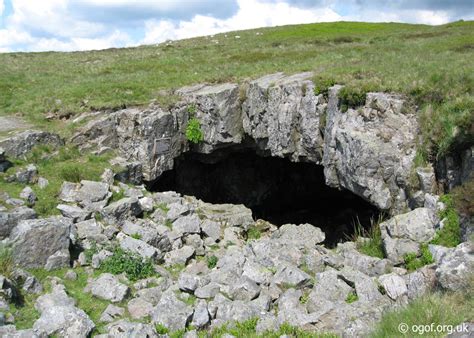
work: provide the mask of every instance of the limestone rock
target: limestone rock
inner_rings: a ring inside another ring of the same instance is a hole
[[[133,319],[139,319],[147,317],[152,311],[153,309],[153,304],[152,304],[143,298],[141,297],[131,299],[128,303],[127,308],[128,308],[128,312]]]
[[[190,307],[183,302],[177,298],[176,294],[172,291],[166,291],[162,296],[159,302],[152,312],[151,316],[153,323],[163,325],[171,331],[175,331],[179,330],[184,329],[189,322],[190,322],[193,311]]]
[[[380,224],[384,248],[388,258],[395,263],[402,263],[404,255],[408,253],[419,253],[419,249],[420,243],[425,243],[430,241],[435,236],[435,228],[438,222],[437,216],[433,210],[425,208],[418,208],[407,213],[398,215]]]
[[[50,218],[27,220],[21,221],[12,231],[10,238],[12,243],[12,255],[16,263],[25,268],[40,268],[44,267],[49,257],[59,251],[64,250],[69,250],[69,245],[70,241],[69,237],[72,224],[71,220],[63,217],[48,217]]]
[[[34,205],[37,199],[37,197],[35,193],[32,189],[31,187],[27,186],[22,190],[20,194],[20,198],[24,199],[27,203],[29,206]]]
[[[36,212],[32,209],[25,207],[20,207],[7,211],[0,211],[0,239],[10,236],[11,231],[20,221],[29,219],[33,219],[37,217]]]
[[[120,246],[124,250],[133,252],[144,258],[151,259],[158,259],[160,254],[163,256],[156,248],[152,246],[141,240],[133,238],[122,233],[119,233],[117,236]]]
[[[472,280],[472,271],[474,271],[474,251],[471,242],[465,242],[460,244],[449,252],[443,257],[436,270],[436,274],[440,285],[443,289],[454,291],[460,291],[468,288]]]
[[[249,83],[245,101],[242,106],[243,118],[243,127],[246,134],[251,136],[263,149],[270,152],[273,157],[289,157],[296,162],[302,159],[312,162],[320,162],[322,155],[322,136],[320,130],[324,128],[321,122],[326,106],[323,96],[314,94],[314,84],[308,80],[313,74],[305,73],[288,76],[280,73],[265,76]]]
[[[303,224],[299,225],[289,224],[284,224],[277,230],[273,236],[279,239],[284,242],[291,242],[292,245],[305,247],[308,248],[314,248],[317,244],[322,243],[325,239],[325,234],[318,228],[310,224]]]
[[[107,273],[103,273],[96,279],[90,280],[86,288],[86,291],[91,292],[93,296],[106,300],[113,302],[120,302],[127,296],[129,292],[129,288],[125,285],[119,282],[117,278],[111,274]]]
[[[406,197],[403,192],[403,188],[408,185],[409,177],[416,151],[418,128],[417,120],[415,115],[404,112],[405,101],[397,95],[378,93],[368,93],[364,107],[356,110],[350,108],[345,112],[340,111],[338,105],[338,92],[341,88],[336,86],[329,90],[329,101],[326,121],[323,162],[326,182],[329,186],[345,188],[364,198],[383,210],[391,210],[392,214],[402,211],[406,208]]]
[[[100,320],[102,322],[108,322],[108,323],[112,322],[116,319],[124,315],[125,311],[123,308],[116,306],[110,303],[101,315]]]
[[[56,134],[51,133],[42,131],[35,131],[29,130],[17,134],[0,142],[0,147],[2,147],[5,155],[9,157],[16,158],[22,157],[32,150],[35,146],[40,145],[48,145],[56,148],[60,146],[64,145],[64,141]]]
[[[150,324],[132,322],[125,320],[122,320],[112,323],[107,326],[108,334],[105,336],[108,338],[136,338],[143,337],[152,338],[159,337],[154,326]]]
[[[107,222],[114,224],[116,223],[121,224],[126,220],[139,215],[142,213],[141,207],[139,202],[137,198],[124,198],[105,207],[101,212]]]
[[[55,285],[51,293],[41,296],[37,300],[34,307],[41,313],[41,317],[34,323],[33,328],[34,332],[40,335],[44,334],[49,335],[57,335],[63,337],[88,337],[89,333],[94,329],[95,325],[90,319],[84,311],[75,307],[74,300],[67,295],[62,285]]]

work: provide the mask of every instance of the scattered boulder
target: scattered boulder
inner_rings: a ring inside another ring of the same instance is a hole
[[[0,147],[2,147],[6,156],[13,158],[19,158],[25,155],[32,150],[35,146],[40,145],[47,145],[52,147],[57,148],[64,145],[64,141],[59,137],[59,135],[43,131],[35,131],[29,130],[17,134],[0,142]]]
[[[57,207],[57,208],[61,213],[63,217],[69,218],[73,220],[73,222],[81,222],[87,219],[91,216],[91,212],[88,211],[81,208],[77,206],[61,204],[60,203]]]
[[[14,175],[6,179],[9,181],[15,181],[19,183],[26,184],[33,184],[37,182],[38,176],[38,171],[36,166],[32,164],[30,164],[25,168],[21,169],[17,171]]]
[[[384,249],[388,258],[395,264],[402,263],[404,255],[408,253],[419,253],[421,243],[426,243],[433,239],[438,221],[436,214],[433,210],[426,208],[419,208],[404,214],[397,215],[386,221],[381,223],[380,226]]]
[[[39,335],[56,335],[64,337],[88,337],[95,327],[94,323],[90,319],[84,311],[75,307],[75,300],[67,295],[62,285],[54,285],[51,293],[39,297],[35,304],[35,308],[41,313],[41,317],[34,323],[33,328],[34,332]]]
[[[12,209],[13,210],[0,211],[0,240],[10,236],[11,231],[20,221],[30,219],[35,219],[37,216],[34,210],[27,207],[20,206],[20,207]]]
[[[111,224],[123,224],[127,220],[136,216],[139,216],[142,212],[139,202],[137,198],[125,198],[113,203],[112,203],[106,207],[101,211],[102,215],[107,222]]]
[[[184,329],[191,319],[193,313],[193,309],[177,298],[176,294],[172,290],[164,292],[159,302],[152,312],[151,316],[153,323],[162,325],[169,329],[171,332]]]
[[[119,233],[117,236],[120,246],[124,250],[129,251],[135,253],[144,258],[151,259],[162,259],[163,255],[158,249],[152,246],[141,240],[133,238],[122,233]]]
[[[69,236],[72,225],[71,220],[63,217],[51,217],[43,219],[21,220],[18,225],[12,230],[10,238],[12,245],[12,255],[15,263],[24,268],[43,268],[47,262],[49,257],[59,251],[63,250],[68,251],[70,242]]]
[[[124,315],[125,311],[123,308],[116,306],[112,304],[109,304],[102,314],[101,313],[100,322],[104,322],[109,323],[114,321],[118,318]]]
[[[273,235],[274,238],[278,238],[282,241],[297,246],[305,247],[310,249],[321,243],[325,241],[325,234],[318,228],[310,224],[303,224],[299,225],[289,224],[285,224],[280,227]]]
[[[20,193],[20,198],[24,199],[27,203],[27,204],[31,206],[34,205],[37,199],[37,197],[35,193],[32,189],[33,188],[26,186]]]
[[[139,319],[147,317],[152,311],[153,309],[153,304],[152,304],[143,298],[141,297],[131,299],[128,303],[127,308],[128,308],[128,312],[133,319]]]
[[[154,326],[150,324],[132,322],[125,320],[122,320],[112,323],[107,326],[108,333],[104,337],[111,338],[148,337],[158,337],[156,330]]]
[[[465,242],[460,244],[455,248],[450,250],[441,260],[436,270],[436,274],[440,286],[444,289],[454,291],[461,291],[467,289],[472,283],[472,273],[474,270],[474,250],[471,242]]]
[[[93,296],[116,303],[117,302],[121,302],[129,293],[129,288],[124,284],[120,283],[118,279],[114,275],[107,273],[102,273],[98,278],[90,280],[85,290],[87,292],[91,292]]]

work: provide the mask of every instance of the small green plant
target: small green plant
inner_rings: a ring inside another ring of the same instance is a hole
[[[358,301],[358,296],[356,292],[355,291],[351,291],[347,296],[345,302],[346,300],[346,303],[350,304],[356,301]]]
[[[112,256],[109,257],[103,261],[100,267],[102,271],[114,274],[118,274],[125,273],[128,279],[134,281],[149,277],[156,275],[152,260],[150,259],[144,259],[133,253],[127,252],[120,248],[115,248]]]
[[[158,325],[157,323],[155,327],[157,334],[164,335],[168,334],[169,333],[169,329],[163,325],[159,323]]]
[[[169,219],[166,219],[164,225],[169,228],[171,229],[173,224],[173,221]]]
[[[261,232],[257,227],[253,226],[250,226],[246,233],[247,240],[256,240],[260,238],[261,236]]]
[[[159,203],[157,207],[165,213],[166,213],[170,210],[167,204],[165,203]]]
[[[305,291],[300,298],[300,303],[302,304],[306,304],[308,302],[310,293],[309,291]]]
[[[366,101],[366,93],[376,90],[380,91],[382,89],[369,82],[356,86],[350,85],[346,86],[341,89],[338,94],[340,101],[341,112],[344,112],[351,108],[355,109],[356,108],[364,105]]]
[[[188,124],[186,128],[186,136],[187,140],[191,142],[196,144],[200,142],[204,139],[204,136],[202,131],[200,122],[197,118],[193,117],[188,122]]]
[[[120,200],[126,197],[125,194],[124,190],[120,189],[117,191],[112,191],[112,195],[109,201],[109,203],[112,203]]]
[[[433,258],[427,244],[422,244],[420,247],[420,256],[419,256],[415,253],[409,253],[405,254],[404,259],[404,264],[408,271],[413,271],[418,269],[426,265],[430,264],[434,262]]]
[[[459,220],[459,217],[455,208],[452,196],[450,195],[443,195],[439,200],[445,204],[445,209],[439,212],[439,219],[444,220],[442,229],[437,231],[435,237],[430,243],[449,247],[454,247],[461,243],[461,232]]]
[[[212,269],[217,266],[218,258],[214,255],[207,257],[207,265],[209,269]]]
[[[187,112],[192,116],[196,113],[197,109],[196,104],[193,103],[188,106],[187,107]]]
[[[134,233],[130,236],[133,238],[139,240],[141,240],[142,236],[138,233]]]
[[[314,78],[313,81],[315,85],[314,90],[315,95],[318,95],[323,94],[321,95],[327,96],[328,94],[329,88],[335,85],[336,83],[335,79],[318,76],[319,77]]]

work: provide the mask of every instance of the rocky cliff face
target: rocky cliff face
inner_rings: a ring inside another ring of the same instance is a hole
[[[416,152],[417,122],[414,115],[406,112],[404,99],[400,96],[381,93],[369,93],[364,106],[344,112],[340,111],[337,92],[342,88],[336,85],[330,89],[328,97],[315,94],[313,82],[309,80],[311,72],[289,76],[279,73],[260,78],[245,85],[223,84],[212,86],[200,85],[183,88],[177,91],[183,100],[168,111],[155,106],[144,109],[127,109],[103,116],[90,122],[84,129],[73,138],[73,142],[83,147],[96,147],[103,150],[109,148],[118,149],[123,163],[131,163],[140,170],[145,181],[153,181],[165,171],[173,168],[175,158],[187,151],[209,154],[219,149],[238,146],[252,146],[260,155],[286,158],[295,162],[308,162],[323,165],[327,184],[332,187],[348,189],[381,209],[395,214],[406,210],[413,196],[421,196],[425,194],[409,187],[409,177],[413,170],[413,160]],[[200,144],[192,145],[186,140],[185,131],[190,116],[199,119],[204,138]]]

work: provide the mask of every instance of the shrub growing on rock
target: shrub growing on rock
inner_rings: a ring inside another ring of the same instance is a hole
[[[118,274],[125,273],[128,279],[134,281],[142,279],[156,275],[154,268],[153,263],[150,259],[144,259],[132,253],[127,252],[120,248],[115,248],[112,256],[109,257],[103,261],[100,267],[101,271],[108,272],[114,274]]]
[[[203,134],[201,129],[201,125],[198,119],[194,117],[189,120],[186,130],[186,139],[195,144],[196,144],[202,141],[203,139]]]

